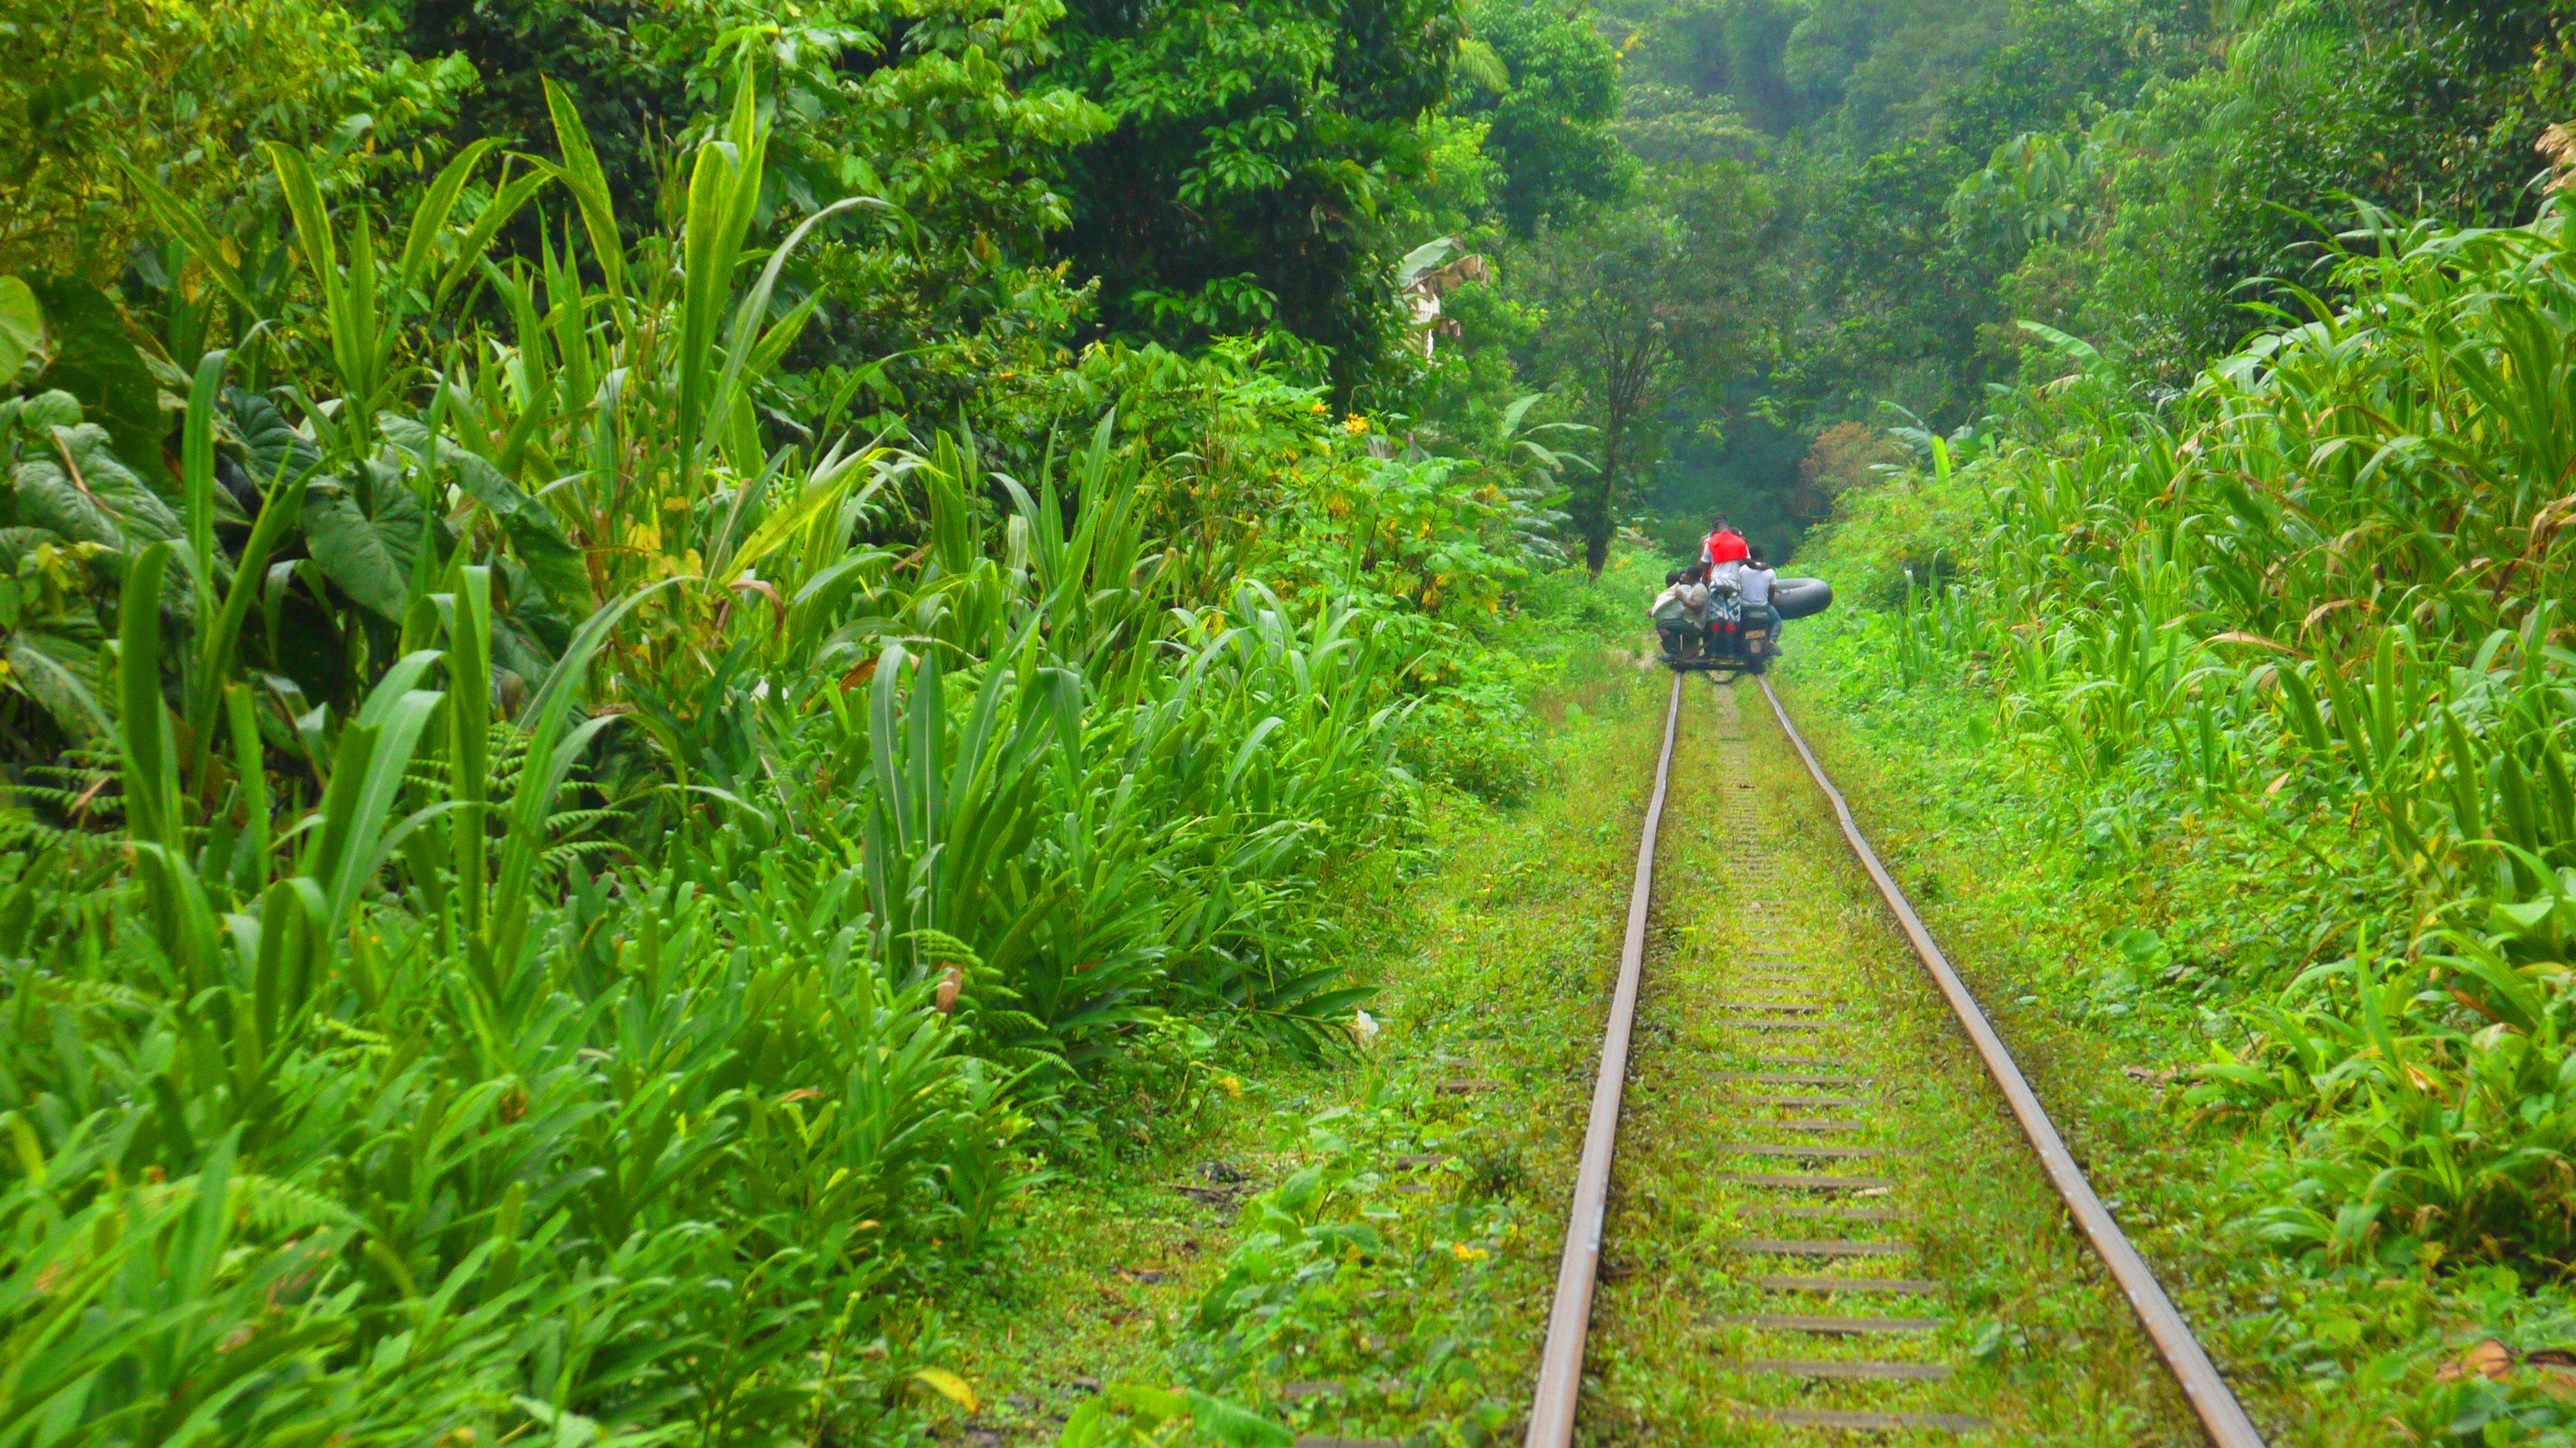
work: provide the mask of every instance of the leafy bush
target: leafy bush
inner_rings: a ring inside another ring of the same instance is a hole
[[[1517,801],[1538,782],[1541,759],[1537,727],[1526,705],[1530,687],[1527,668],[1506,668],[1500,661],[1476,660],[1423,702],[1408,721],[1398,755],[1417,778],[1434,781],[1500,804]]]
[[[2292,978],[2239,982],[2277,998],[2249,1009],[2237,1044],[2216,1046],[2193,1094],[2201,1105],[2259,1113],[2295,1145],[2296,1170],[2270,1185],[2252,1223],[2266,1241],[2333,1261],[2462,1258],[2560,1262],[2576,1249],[2564,964],[2576,893],[2575,703],[2567,647],[2567,374],[2576,350],[2576,293],[2559,269],[2563,221],[2554,211],[2529,229],[2383,231],[2377,250],[2343,258],[2336,281],[2354,300],[2271,332],[2209,371],[2169,414],[2137,409],[2106,367],[2047,398],[2025,398],[1988,450],[1949,472],[1860,495],[1831,545],[1845,581],[1877,581],[1934,545],[1955,561],[1955,579],[1919,570],[1870,628],[1897,689],[1975,682],[1991,693],[1992,723],[2101,825],[2106,846],[2142,850],[2186,806],[2313,870],[2276,887],[2324,920]]]
[[[1425,1182],[1395,1183],[1392,1161],[1408,1148],[1457,1144],[1451,1134],[1389,1106],[1361,1113],[1339,1109],[1277,1123],[1283,1144],[1301,1151],[1311,1162],[1243,1204],[1241,1234],[1181,1327],[1179,1359],[1185,1386],[1165,1390],[1118,1384],[1074,1413],[1062,1438],[1067,1448],[1152,1442],[1155,1431],[1183,1419],[1206,1441],[1285,1446],[1293,1435],[1230,1401],[1277,1399],[1292,1378],[1345,1380],[1351,1392],[1331,1409],[1368,1411],[1433,1423],[1476,1442],[1506,1427],[1516,1406],[1497,1389],[1510,1370],[1478,1349],[1494,1318],[1510,1309],[1488,1285],[1503,1247],[1529,1233],[1523,1207],[1478,1180],[1464,1161],[1452,1162],[1433,1179],[1455,1194],[1441,1206],[1407,1212],[1389,1206],[1393,1192]],[[1387,1372],[1387,1339],[1407,1338],[1430,1347],[1401,1376]],[[1508,1164],[1482,1174],[1509,1177]]]
[[[147,239],[149,216],[120,166],[141,167],[167,187],[214,199],[257,189],[263,166],[254,151],[263,140],[327,147],[327,168],[356,178],[387,170],[388,157],[442,126],[475,76],[472,66],[449,56],[424,61],[378,54],[379,36],[347,10],[324,0],[100,0],[74,7],[30,7],[0,30],[0,158],[0,275],[46,270],[105,284],[127,268],[130,248]]]
[[[1067,251],[1080,273],[1101,279],[1101,325],[1117,333],[1181,343],[1276,332],[1317,349],[1345,395],[1386,364],[1399,323],[1386,262],[1419,239],[1381,236],[1374,219],[1405,186],[1428,179],[1424,119],[1443,99],[1463,28],[1456,6],[1433,0],[1365,0],[1244,7],[1191,2],[1152,12],[1078,0],[1053,33],[1064,53],[1051,72],[1058,83],[1095,99],[1113,126],[1071,156],[1064,190],[1073,217]]]
[[[913,1387],[941,1391],[932,1295],[1005,1243],[1048,1118],[1170,1066],[1174,1022],[1221,1021],[1305,1052],[1327,1049],[1359,995],[1330,963],[1335,876],[1400,819],[1391,761],[1407,702],[1452,692],[1423,655],[1457,648],[1521,573],[1518,500],[1452,463],[1390,464],[1275,376],[1174,361],[1189,390],[1131,387],[1146,417],[1104,409],[1084,446],[1039,444],[1015,477],[951,434],[910,451],[855,443],[840,402],[815,410],[781,369],[813,307],[780,291],[814,217],[767,245],[770,129],[745,83],[723,128],[688,155],[686,203],[669,231],[628,216],[567,96],[548,92],[560,165],[467,145],[389,223],[294,146],[264,153],[296,235],[294,272],[244,276],[203,214],[140,171],[129,173],[243,332],[186,373],[87,312],[98,292],[0,282],[5,370],[7,737],[27,781],[1,869],[0,1271],[8,1414],[99,1436],[416,1441],[528,1433],[747,1442],[901,1436]],[[524,214],[548,240],[534,261],[496,259],[501,229]],[[1167,440],[1233,431],[1259,451],[1171,458]],[[173,468],[160,436],[162,384],[186,390]]]

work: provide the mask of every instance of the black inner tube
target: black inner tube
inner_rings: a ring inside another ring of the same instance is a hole
[[[1833,601],[1832,589],[1826,581],[1813,578],[1779,578],[1774,581],[1770,604],[1784,621],[1812,616],[1828,609]]]

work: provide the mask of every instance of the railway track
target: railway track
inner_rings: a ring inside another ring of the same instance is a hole
[[[1613,1176],[1629,1134],[1646,1133],[1638,1155],[1683,1159],[1682,1176],[1725,1230],[1723,1280],[1705,1302],[1657,1303],[1662,1346],[1687,1337],[1698,1375],[1722,1400],[1729,1439],[1794,1441],[1832,1434],[1979,1436],[1991,1426],[1949,1333],[1958,1283],[1918,1258],[1924,1214],[1941,1206],[1924,1175],[1944,1126],[1905,1051],[1885,1049],[1898,1020],[1885,975],[1860,968],[1835,927],[1776,876],[1754,871],[1734,894],[1729,947],[1692,972],[1688,993],[1655,993],[1646,948],[1677,744],[1687,727],[1684,678],[1676,676],[1641,839],[1629,916],[1526,1439],[1529,1448],[1569,1448],[1576,1440],[1606,1249],[1616,1252]],[[1764,681],[1761,700],[1831,810],[1842,837],[1957,1024],[1948,1050],[1963,1036],[2060,1202],[2127,1303],[2206,1437],[2220,1448],[2261,1448],[2264,1441],[2078,1167],[1997,1034],[1859,831],[1839,793]],[[1752,839],[1774,824],[1777,811],[1755,791],[1736,686],[1717,685],[1709,738],[1690,741],[1700,819],[1686,825]],[[1641,1030],[1671,1038],[1683,1017],[1724,1067],[1632,1102],[1632,1042]],[[1656,1000],[1641,1028],[1640,999]]]

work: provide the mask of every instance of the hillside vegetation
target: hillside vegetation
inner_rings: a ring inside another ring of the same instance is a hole
[[[1283,1442],[1289,1430],[1225,1394],[1288,1389],[1300,1322],[1377,1361],[1346,1305],[1418,1312],[1426,1362],[1368,1411],[1450,1442],[1508,1434],[1524,1301],[1421,1294],[1534,1281],[1531,1171],[1499,1154],[1366,1264],[1340,1187],[1512,1110],[1439,1101],[1459,1041],[1539,1080],[1582,1035],[1581,917],[1616,884],[1621,780],[1594,751],[1652,725],[1647,690],[1607,662],[1670,554],[1722,507],[1843,590],[1793,683],[1864,751],[1938,782],[1897,825],[1961,837],[1959,897],[2022,910],[2053,954],[1994,965],[2062,1030],[2178,1070],[2133,1134],[2188,1163],[2157,1200],[2210,1232],[2186,1264],[2271,1414],[2318,1441],[2562,1436],[2563,1271],[2576,1247],[2576,1101],[2566,949],[2576,926],[2576,657],[2566,551],[2576,513],[2576,296],[2563,222],[2576,25],[2568,0],[1276,0],[1139,7],[1066,0],[100,0],[0,16],[0,1444],[906,1443],[984,1409],[959,1367],[1070,1247],[1030,1241],[1214,1128],[1207,1102],[1293,1103],[1292,1082],[1370,1058],[1372,989],[1455,1027],[1349,1073],[1367,1124],[1291,1123],[1316,1172],[1238,1193],[1254,1215],[1159,1381],[1026,1426],[1081,1442]],[[1549,937],[1497,962],[1425,954],[1409,933],[1493,910]],[[1458,871],[1553,872],[1583,872],[1492,901]],[[1550,1005],[1489,1023],[1482,998],[1534,980]],[[1458,903],[1408,909],[1444,850]]]
[[[0,285],[0,756],[0,992],[0,1441],[31,1443],[901,1442],[970,1386],[944,1366],[943,1310],[1013,1252],[1028,1194],[1055,1171],[1117,1168],[1145,1133],[1122,1114],[1191,1093],[1244,1053],[1345,1050],[1360,990],[1342,972],[1350,902],[1380,898],[1427,789],[1521,794],[1536,760],[1503,605],[1564,555],[1550,533],[1564,459],[1506,374],[1499,430],[1441,454],[1386,438],[1338,377],[1411,366],[1373,229],[1321,284],[1368,333],[1133,334],[1038,241],[1079,223],[1064,148],[1106,131],[1119,108],[1039,77],[1075,60],[1057,11],[803,18],[822,30],[685,5],[648,18],[560,8],[561,34],[423,5],[410,22],[458,52],[407,56],[383,20],[320,5],[139,3],[59,13],[8,34],[89,72],[12,98]],[[1396,96],[1386,145],[1412,145],[1424,98]]]
[[[2156,1209],[2203,1219],[2243,1317],[2213,1328],[2245,1358],[2311,1382],[2323,1442],[2391,1412],[2413,1432],[2517,1443],[2567,1424],[2547,1370],[2509,1372],[2518,1352],[2563,1348],[2569,1307],[2557,1285],[2576,1238],[2569,951],[2576,916],[2576,640],[2568,618],[2576,278],[2554,200],[2529,227],[2476,231],[2368,215],[2330,272],[2331,290],[2151,406],[2121,364],[2083,349],[2084,370],[2014,402],[1916,473],[1849,499],[1822,557],[1850,589],[1877,602],[1805,673],[1939,788],[1928,815],[1946,834],[1974,820],[2000,837],[1955,857],[2049,923],[2021,981],[2088,1030],[2174,1068],[2164,1108],[2212,1163]],[[2449,1360],[2487,1333],[2511,1350],[2464,1374]]]
[[[1691,403],[1670,413],[1664,467],[1644,482],[1643,503],[1692,525],[1720,505],[1779,540],[1831,517],[1834,495],[1872,476],[1831,439],[1837,424],[1955,431],[1994,407],[1994,389],[2039,386],[2068,370],[2061,349],[2018,324],[2032,321],[2085,339],[2147,392],[2178,392],[2264,322],[2247,304],[2298,308],[2298,291],[2331,292],[2331,262],[2318,243],[2353,224],[2355,202],[2461,226],[2511,225],[2537,215],[2535,142],[2570,110],[2566,6],[2519,0],[1930,0],[1613,0],[1602,11],[1625,36],[1623,135],[1648,154],[1726,158],[1750,167],[1774,203],[1741,265],[1759,276],[1752,370],[1696,378]]]
[[[1839,735],[1919,893],[2015,1030],[2129,1224],[2183,1291],[2203,1334],[2283,1441],[2555,1441],[2563,1433],[2571,1232],[2569,930],[2576,925],[2576,649],[2569,570],[2576,303],[2563,210],[2570,154],[2567,7],[2449,0],[2252,4],[1743,4],[1640,11],[1630,81],[1714,93],[1743,124],[1734,141],[1790,204],[1761,256],[1778,266],[1779,332],[1759,376],[1724,399],[1725,445],[1675,453],[1657,500],[1725,501],[1766,527],[1818,526],[1798,563],[1833,578],[1847,604],[1788,674],[1818,728]]]

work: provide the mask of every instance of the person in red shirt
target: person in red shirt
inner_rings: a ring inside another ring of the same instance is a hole
[[[1724,515],[1719,515],[1714,521],[1713,528],[1704,541],[1702,561],[1712,569],[1722,564],[1742,561],[1749,556],[1749,546],[1743,536],[1734,529]]]

